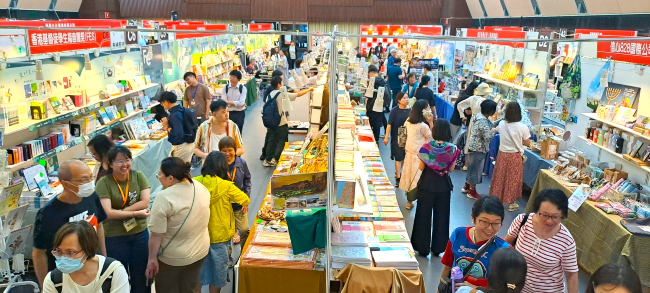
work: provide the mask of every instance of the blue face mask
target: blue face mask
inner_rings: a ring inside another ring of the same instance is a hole
[[[78,258],[80,259],[71,258],[64,256],[62,256],[57,258],[55,262],[56,266],[62,273],[66,274],[70,274],[80,270],[83,266],[86,259],[86,257]]]

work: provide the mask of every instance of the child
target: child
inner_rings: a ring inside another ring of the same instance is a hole
[[[226,157],[228,165],[228,179],[234,182],[234,184],[250,198],[251,186],[251,174],[248,168],[246,161],[242,158],[236,155],[237,147],[234,139],[228,136],[226,136],[220,140],[218,145],[220,152],[224,153]],[[247,216],[248,207],[243,207],[240,205],[233,203],[232,206],[234,214],[236,230],[238,231],[239,235],[236,234],[233,241],[235,244],[239,243],[243,246],[246,241],[249,234],[249,226]]]

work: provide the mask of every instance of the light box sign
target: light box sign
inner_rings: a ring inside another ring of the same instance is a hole
[[[184,23],[182,22],[177,24],[174,22],[166,22],[165,24],[169,30],[190,30],[201,31],[214,30],[227,31],[227,24],[200,24]],[[184,39],[205,37],[212,36],[221,35],[218,33],[176,33],[176,39]]]
[[[522,31],[494,31],[478,29],[467,29],[467,37],[471,38],[494,39],[526,39],[526,32]],[[491,41],[485,43],[489,43],[498,45],[502,45],[519,48],[523,48],[527,45],[522,42],[507,42]]]
[[[423,35],[430,36],[438,36],[442,35],[442,26],[426,26],[414,25],[410,25],[405,27],[405,29],[407,33]]]
[[[273,30],[273,24],[271,23],[263,23],[259,24],[249,24],[249,30],[250,32],[269,31]]]
[[[493,26],[486,26],[485,25],[484,30],[493,31],[517,31],[521,32],[523,31],[523,27],[511,27]]]

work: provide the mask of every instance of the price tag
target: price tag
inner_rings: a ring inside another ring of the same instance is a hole
[[[583,184],[581,184],[581,185],[577,187],[569,199],[569,207],[572,211],[576,212],[580,207],[582,204],[586,199],[588,195],[587,189],[589,185]]]

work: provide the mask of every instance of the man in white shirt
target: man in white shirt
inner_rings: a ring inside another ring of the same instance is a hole
[[[431,65],[427,64],[426,63],[423,67],[423,71],[422,76],[427,75],[430,77],[430,82],[428,87],[436,93],[437,93],[437,88],[438,82],[437,84],[437,79],[435,79],[433,72],[432,74],[432,69]]]
[[[294,63],[297,58],[295,43],[295,41],[291,41],[289,49],[289,69],[293,69],[294,67]]]
[[[239,83],[242,77],[241,71],[236,70],[232,70],[229,75],[230,82],[224,89],[223,94],[221,98],[227,103],[230,115],[230,120],[234,122],[238,126],[239,130],[243,133],[243,129],[245,117],[246,102],[247,90],[243,84]]]

